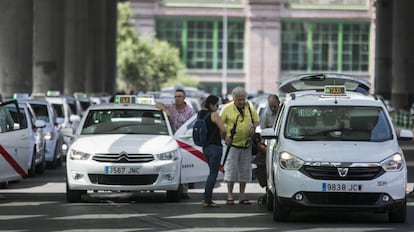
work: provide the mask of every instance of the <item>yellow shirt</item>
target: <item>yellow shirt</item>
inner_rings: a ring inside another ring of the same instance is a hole
[[[227,132],[227,136],[230,136],[232,127],[233,128],[236,119],[238,115],[236,131],[233,140],[232,145],[240,147],[244,147],[249,136],[249,131],[253,126],[251,118],[253,118],[253,122],[256,124],[258,123],[259,119],[258,115],[254,107],[250,102],[246,102],[243,111],[243,116],[242,116],[233,101],[224,106],[220,112],[221,118],[225,125]],[[249,110],[249,106],[251,111],[251,116]]]

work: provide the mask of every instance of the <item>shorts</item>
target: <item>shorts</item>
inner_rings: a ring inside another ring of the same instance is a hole
[[[252,167],[251,162],[252,158],[251,151],[251,147],[245,149],[241,148],[231,147],[228,154],[224,168],[224,181],[243,182],[250,182],[252,174]]]

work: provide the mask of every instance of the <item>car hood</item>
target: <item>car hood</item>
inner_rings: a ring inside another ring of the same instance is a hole
[[[173,137],[169,136],[161,135],[118,135],[105,135],[83,136],[79,137],[72,145],[71,148],[76,150],[88,153],[119,153],[123,151],[129,153],[142,153],[157,154],[166,152],[178,149],[178,145],[176,141]]]
[[[318,162],[349,162],[353,163],[362,162],[370,162],[375,163],[383,160],[397,152],[402,152],[398,144],[391,140],[384,142],[366,142],[332,141],[328,142],[324,141],[317,142],[313,141],[299,141],[301,142],[286,140],[286,146],[281,148],[282,151],[286,151],[300,158],[305,161],[309,162],[313,161]]]

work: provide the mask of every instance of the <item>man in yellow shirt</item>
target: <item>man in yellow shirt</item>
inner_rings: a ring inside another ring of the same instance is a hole
[[[242,87],[236,87],[232,92],[233,101],[224,106],[220,113],[221,118],[225,125],[227,132],[225,143],[226,142],[227,146],[231,146],[224,167],[225,172],[224,179],[227,183],[228,192],[227,193],[227,204],[234,204],[233,192],[234,184],[235,182],[239,182],[240,187],[239,200],[239,204],[251,204],[249,200],[246,199],[245,192],[246,183],[251,181],[251,170],[252,148],[251,139],[259,122],[259,117],[253,105],[247,102],[247,93]],[[231,131],[235,125],[235,132],[233,138],[231,135]]]

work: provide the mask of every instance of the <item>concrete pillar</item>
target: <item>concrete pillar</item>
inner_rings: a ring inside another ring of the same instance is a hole
[[[106,15],[106,69],[105,74],[106,72],[106,78],[104,88],[104,92],[111,94],[115,93],[117,89],[116,86],[116,82],[117,70],[116,66],[117,62],[116,60],[117,56],[117,44],[116,40],[117,36],[117,8],[118,0],[107,0]]]
[[[376,33],[375,62],[375,93],[382,96],[386,99],[391,100],[392,71],[392,46],[391,46],[393,38],[392,37],[393,19],[392,15],[393,11],[393,0],[376,0]]]
[[[84,85],[86,77],[86,61],[88,42],[87,44],[88,20],[88,1],[82,0],[65,0],[65,22],[64,61],[64,93],[69,94],[76,92],[81,92],[85,90],[85,86]]]
[[[2,0],[0,3],[0,93],[5,97],[11,96],[13,92],[22,92],[31,93],[32,89],[32,49],[33,31],[32,27],[33,21],[33,2],[25,0]]]
[[[87,66],[86,79],[85,91],[91,93],[100,93],[104,91],[104,86],[106,82],[106,73],[105,75],[106,67],[106,53],[105,49],[106,43],[106,24],[105,26],[106,18],[106,1],[98,0],[88,0],[88,14],[89,16],[88,33],[87,39],[88,43]]]
[[[267,1],[255,0],[248,0],[246,4],[247,13],[246,28],[246,50],[245,58],[246,82],[246,89],[253,92],[256,91],[272,92],[273,93],[277,91],[277,87],[276,82],[279,78],[279,60],[278,60],[280,52],[280,13],[281,5],[279,0],[271,0]]]
[[[49,90],[56,90],[63,91],[63,83],[64,33],[64,1],[48,0],[34,0],[34,29],[33,52],[33,84],[32,91],[35,93],[43,93]]]
[[[414,9],[414,1],[410,0],[399,0],[397,1],[393,1],[393,39],[392,44],[393,48],[392,57],[393,61],[392,72],[392,94],[391,101],[396,110],[408,110],[410,105],[414,100],[414,85],[412,85],[412,80],[414,73],[414,29],[411,19],[412,15],[412,9]]]

